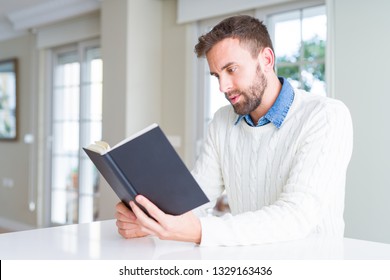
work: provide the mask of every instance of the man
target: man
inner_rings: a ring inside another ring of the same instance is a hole
[[[203,245],[247,245],[300,239],[314,233],[343,237],[344,229],[343,217],[346,171],[352,152],[352,123],[348,109],[342,102],[292,88],[286,79],[277,77],[274,70],[275,58],[271,40],[265,26],[257,19],[247,16],[235,16],[223,20],[208,33],[200,37],[195,49],[198,57],[206,56],[211,74],[219,79],[220,89],[232,105],[221,108],[215,115],[211,123],[203,151],[194,168],[193,174],[210,199],[216,199],[225,189],[232,213],[219,217],[208,216],[199,218],[190,212],[178,217],[165,214],[143,196],[139,196],[135,199],[148,210],[155,220],[149,218],[133,203],[131,212],[122,203],[118,203],[116,216],[119,233],[127,239],[152,234],[160,238],[193,242]]]

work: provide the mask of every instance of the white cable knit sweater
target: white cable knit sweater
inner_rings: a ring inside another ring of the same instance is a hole
[[[294,100],[282,126],[278,129],[272,123],[259,127],[250,127],[244,120],[235,125],[238,116],[230,105],[220,109],[215,115],[210,127],[203,151],[192,172],[210,200],[215,200],[225,188],[232,213],[221,217],[202,217],[202,246],[217,245],[246,245],[300,239],[314,232],[341,237],[344,233],[344,225],[343,216],[346,173],[352,150],[352,123],[349,111],[342,102],[294,89]]]

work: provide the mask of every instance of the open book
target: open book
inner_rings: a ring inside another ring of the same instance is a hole
[[[119,143],[111,148],[105,141],[98,141],[83,149],[87,154],[105,179],[123,203],[124,202],[129,208],[129,202],[134,200],[136,195],[141,194],[145,196],[160,208],[164,213],[175,215],[179,215],[198,207],[209,201],[161,129],[157,124],[153,124]]]

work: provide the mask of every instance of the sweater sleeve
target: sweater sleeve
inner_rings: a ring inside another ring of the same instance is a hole
[[[333,205],[343,205],[346,172],[352,151],[352,122],[348,109],[340,102],[332,100],[311,114],[302,134],[297,151],[293,159],[288,178],[281,193],[275,203],[264,207],[256,211],[243,213],[235,215],[228,214],[222,217],[207,217],[201,218],[202,230],[201,246],[225,245],[226,246],[259,244],[300,239],[304,238],[314,231],[326,230],[328,234],[343,232],[344,226],[342,219],[342,209],[333,209]],[[326,225],[326,229],[321,229],[319,225]]]

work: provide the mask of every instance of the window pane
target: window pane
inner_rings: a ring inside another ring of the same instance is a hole
[[[57,65],[55,70],[55,74],[54,87],[60,87],[67,86],[65,87],[74,86],[80,86],[80,65],[77,59],[77,53],[73,52],[62,54],[59,55]]]
[[[327,23],[326,20],[325,7],[320,5],[319,7],[309,8],[302,11],[303,16],[302,23],[302,39],[304,43],[304,58],[310,61],[322,59],[323,61],[325,58],[326,34],[327,29],[326,26]]]
[[[100,59],[94,58],[94,59],[90,61],[90,81],[93,83],[101,83],[102,81],[102,60]]]
[[[61,224],[77,222],[77,203],[78,181],[78,161],[77,157],[62,156],[54,158],[52,174],[52,185],[51,218],[52,222]]]
[[[313,61],[317,60],[324,61],[325,59],[325,53],[326,41],[321,39],[318,37],[314,37],[311,39],[303,42],[303,48],[304,46],[303,53],[303,59],[309,61]]]
[[[311,39],[317,37],[322,40],[326,40],[327,30],[327,22],[325,6],[316,6],[318,7],[309,8],[302,10],[302,40],[306,41]]]
[[[53,154],[77,154],[79,150],[79,122],[75,121],[73,122],[65,122],[53,123],[54,142],[53,143]]]
[[[298,57],[300,53],[301,37],[301,28],[300,15],[299,11],[289,12],[272,16],[271,22],[275,22],[274,31],[274,45],[277,62],[287,61],[290,62],[296,62]]]
[[[80,222],[89,222],[95,220],[97,217],[98,211],[97,207],[98,203],[98,198],[99,174],[95,167],[92,163],[89,158],[83,157],[80,163],[80,170],[82,170],[82,174],[80,177],[80,186],[82,186],[80,189],[80,203],[79,207],[80,213]]]
[[[99,83],[93,83],[84,87],[85,91],[85,101],[83,115],[83,120],[92,120],[101,121],[102,119],[102,84],[101,82]]]
[[[283,66],[278,66],[277,71],[278,75],[284,77],[294,80],[298,82],[300,81],[299,65],[285,65]]]
[[[62,120],[60,121],[72,120],[74,121],[79,119],[79,98],[80,100],[79,91],[79,86],[75,87],[60,87],[54,90],[53,103],[53,116],[54,120]]]
[[[302,82],[302,88],[309,92],[314,93],[320,94],[325,96],[326,94],[326,85],[324,79],[325,69],[325,65],[323,64],[317,64],[313,63],[315,64],[305,64],[301,72]]]
[[[77,157],[73,156],[59,156],[54,158],[54,163],[52,173],[53,171],[53,179],[52,184],[53,188],[63,190],[68,189],[72,189],[77,187],[77,183],[75,180],[74,174],[77,173],[78,165],[78,161]]]

